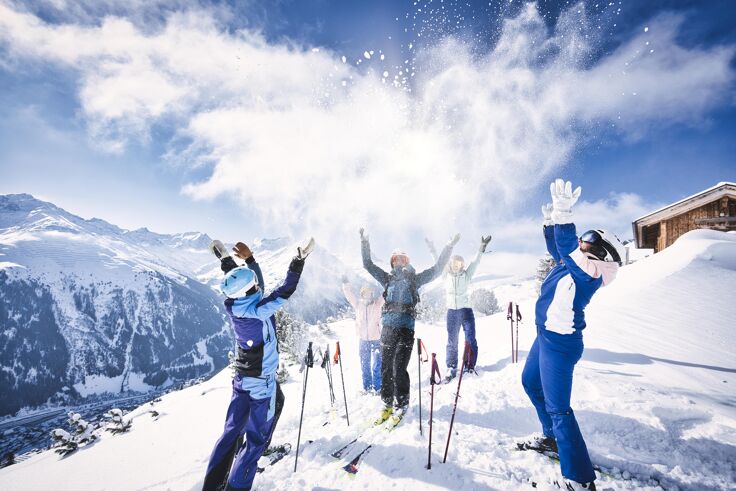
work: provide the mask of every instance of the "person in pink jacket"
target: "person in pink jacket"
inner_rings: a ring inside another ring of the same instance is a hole
[[[359,340],[359,354],[361,367],[363,387],[365,392],[372,391],[376,393],[380,392],[382,381],[381,377],[382,361],[380,340],[381,336],[381,312],[384,301],[383,297],[375,294],[374,290],[368,285],[361,286],[359,297],[353,292],[346,277],[344,277],[342,287],[346,298],[356,312],[356,330]]]

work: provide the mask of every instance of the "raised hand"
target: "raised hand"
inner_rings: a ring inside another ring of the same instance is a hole
[[[566,182],[562,179],[558,178],[550,186],[553,208],[555,210],[570,212],[573,206],[577,201],[581,194],[581,188],[579,185],[573,192],[571,180]]]
[[[543,225],[546,226],[550,226],[554,224],[552,217],[553,207],[552,203],[544,204],[541,208],[544,219]]]
[[[451,240],[450,243],[450,245],[454,247],[459,241],[461,236],[460,235],[458,232]]]
[[[492,238],[492,236],[490,235],[486,237],[482,236],[481,239],[480,252],[483,253],[487,250],[486,249]]]
[[[581,187],[578,187],[573,191],[571,182],[558,178],[550,186],[550,191],[552,199],[553,209],[551,218],[556,223],[564,224],[572,222],[572,207],[577,201],[581,194]]]
[[[301,247],[301,246],[297,248],[297,253],[298,251],[297,258],[303,260],[312,252],[315,246],[315,242],[314,238],[310,238],[306,246]]]
[[[242,242],[237,242],[232,249],[235,256],[241,259],[246,260],[253,256],[252,252],[247,245]]]
[[[367,242],[368,240],[368,236],[365,232],[364,228],[362,226],[359,230],[361,241]]]

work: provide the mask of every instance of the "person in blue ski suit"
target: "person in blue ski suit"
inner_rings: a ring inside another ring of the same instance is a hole
[[[221,282],[220,289],[227,297],[224,304],[236,336],[238,353],[235,365],[237,372],[232,382],[233,392],[226,416],[224,431],[216,443],[210,458],[204,483],[203,490],[217,489],[222,482],[218,475],[241,434],[245,434],[245,443],[236,451],[229,473],[226,490],[231,491],[251,489],[257,468],[257,463],[271,435],[275,410],[277,386],[276,377],[279,361],[276,329],[275,312],[284,305],[296,289],[304,266],[304,261],[309,252],[299,248],[297,256],[290,263],[284,282],[265,298],[261,287],[263,280],[259,265],[252,257],[246,260],[246,266],[232,268]]]
[[[390,263],[392,268],[390,272],[385,271],[372,262],[369,240],[361,227],[360,232],[363,267],[383,286],[385,303],[382,310],[382,320],[383,328],[381,334],[382,364],[382,376],[381,397],[385,405],[377,424],[388,419],[394,412],[394,401],[398,418],[406,409],[409,402],[410,379],[407,368],[411,355],[414,342],[414,331],[416,312],[415,307],[419,300],[418,289],[438,277],[447,263],[454,246],[459,240],[459,234],[445,247],[434,265],[420,273],[416,273],[406,253],[397,250],[392,253]]]
[[[552,203],[542,208],[545,219],[543,230],[548,251],[556,263],[542,284],[535,311],[537,336],[531,348],[522,373],[522,384],[536,411],[541,424],[544,437],[531,444],[530,448],[558,451],[562,474],[568,489],[595,489],[595,476],[587,448],[570,404],[574,368],[583,353],[583,330],[586,326],[584,310],[597,290],[613,281],[620,263],[622,246],[616,237],[601,230],[586,232],[579,241],[572,218],[572,207],[582,192],[579,186],[573,193],[571,183],[558,179],[551,185]],[[594,235],[598,237],[595,244],[584,240]]]

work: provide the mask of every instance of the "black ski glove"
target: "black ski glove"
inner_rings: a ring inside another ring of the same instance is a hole
[[[303,270],[305,262],[304,258],[294,257],[291,262],[289,266],[289,270],[290,272],[294,272],[298,274],[301,274]]]
[[[221,270],[226,274],[239,266],[237,264],[232,257],[228,256],[221,258]]]
[[[486,249],[492,238],[492,236],[490,235],[486,237],[481,236],[481,243],[479,251],[483,254],[486,250]]]

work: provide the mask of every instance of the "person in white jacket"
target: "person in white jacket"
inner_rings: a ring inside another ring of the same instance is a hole
[[[342,287],[346,298],[356,312],[356,330],[359,340],[359,351],[363,388],[365,392],[380,393],[382,382],[381,373],[382,367],[381,344],[381,316],[384,298],[376,293],[369,285],[363,285],[358,296],[353,292],[346,277],[344,277]]]
[[[461,325],[464,332],[465,340],[471,344],[471,350],[470,359],[465,369],[474,371],[478,353],[478,347],[475,332],[475,320],[472,306],[470,302],[468,288],[490,240],[491,236],[481,238],[481,244],[475,257],[466,269],[464,260],[459,254],[451,257],[443,278],[445,288],[447,312],[446,323],[447,331],[446,362],[448,371],[444,381],[448,382],[456,376],[458,360],[458,338]]]

